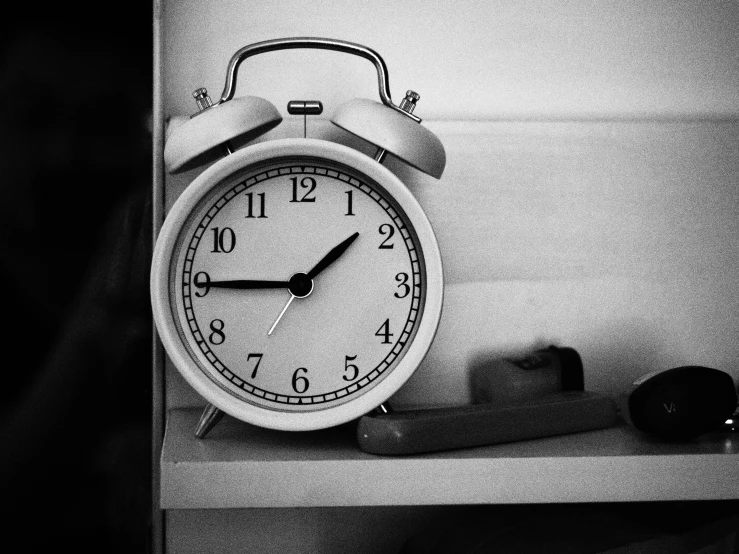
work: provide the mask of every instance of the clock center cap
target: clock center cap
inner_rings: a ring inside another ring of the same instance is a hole
[[[295,273],[289,280],[288,285],[288,289],[292,295],[298,298],[304,298],[311,294],[313,287],[313,280],[305,273]]]

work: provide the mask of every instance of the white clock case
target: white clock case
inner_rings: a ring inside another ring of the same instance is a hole
[[[231,416],[262,427],[290,431],[303,431],[321,429],[345,423],[372,411],[396,392],[415,371],[427,353],[437,330],[443,303],[443,272],[440,253],[435,234],[425,213],[408,188],[390,171],[367,155],[340,144],[318,139],[299,138],[274,140],[245,147],[211,165],[190,184],[176,201],[166,218],[156,242],[153,254],[150,287],[154,322],[168,356],[185,379],[204,399]],[[245,166],[275,158],[297,155],[317,157],[347,165],[361,172],[385,188],[405,212],[416,231],[426,266],[426,299],[421,320],[415,338],[395,368],[369,391],[345,403],[322,410],[307,412],[290,412],[266,409],[238,399],[227,392],[206,375],[192,356],[179,335],[170,299],[170,266],[180,230],[191,212],[211,187]]]

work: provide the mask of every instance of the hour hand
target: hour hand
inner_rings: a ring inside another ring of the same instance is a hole
[[[285,281],[257,280],[225,280],[213,281],[207,279],[194,282],[194,285],[199,288],[204,288],[208,287],[215,288],[242,289],[259,289],[282,288],[287,288],[289,283]]]
[[[359,235],[360,233],[356,232],[336,246],[330,251],[307,273],[308,277],[312,279],[338,259],[348,248]]]

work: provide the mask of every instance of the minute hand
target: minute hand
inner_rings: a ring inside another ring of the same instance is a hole
[[[356,232],[336,246],[323,257],[307,274],[308,278],[313,279],[321,272],[328,267],[342,255],[356,238],[360,235]]]
[[[244,289],[258,289],[281,288],[287,288],[289,283],[285,281],[251,280],[223,280],[219,281],[207,281],[195,283],[195,287],[202,288],[210,287],[215,288]]]

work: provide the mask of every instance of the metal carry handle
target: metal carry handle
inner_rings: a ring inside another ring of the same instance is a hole
[[[237,51],[232,57],[228,65],[226,81],[219,104],[230,100],[234,97],[238,66],[248,58],[259,54],[288,49],[318,49],[331,50],[356,55],[372,62],[377,70],[380,99],[384,105],[397,111],[417,122],[422,121],[418,117],[401,109],[392,102],[389,87],[388,71],[384,61],[378,53],[367,47],[354,43],[332,39],[309,37],[295,37],[269,40],[255,43],[246,46]]]

